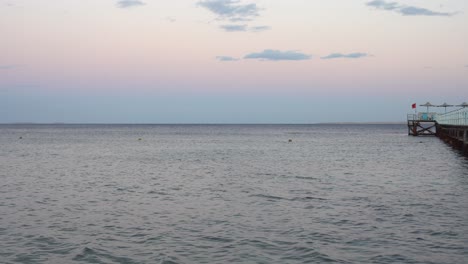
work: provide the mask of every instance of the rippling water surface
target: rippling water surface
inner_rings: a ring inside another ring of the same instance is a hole
[[[228,126],[193,126],[53,125],[1,125],[0,130],[0,263],[242,263],[468,263],[468,160],[437,139],[408,137],[404,126],[394,125]]]

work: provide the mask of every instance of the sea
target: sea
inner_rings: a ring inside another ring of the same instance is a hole
[[[405,125],[87,125],[48,125],[17,124],[0,126],[0,263],[281,263],[468,263],[468,159],[436,137],[409,137]]]

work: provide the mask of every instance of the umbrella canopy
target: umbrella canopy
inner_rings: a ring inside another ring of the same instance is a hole
[[[444,107],[445,109],[445,114],[447,111],[447,107],[453,107],[453,105],[450,105],[446,103],[445,103],[441,105],[436,106],[439,107]]]
[[[467,102],[463,102],[462,104],[456,106],[459,107],[464,107],[462,108],[468,107],[468,103]]]
[[[452,107],[455,105],[450,105],[446,103],[445,103],[441,105],[436,106],[439,107]]]
[[[431,107],[434,107],[436,105],[434,105],[429,102],[426,103],[419,106]]]
[[[419,106],[423,106],[427,107],[427,113],[429,113],[429,107],[433,107],[436,105],[434,105],[429,102],[426,103],[422,105]]]

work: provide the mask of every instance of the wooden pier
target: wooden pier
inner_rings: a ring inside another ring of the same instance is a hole
[[[448,144],[461,151],[463,155],[468,156],[468,126],[458,126],[446,125],[436,124],[436,136]]]
[[[410,114],[412,115],[408,115],[407,126],[408,124],[408,135],[417,136],[435,136],[436,134],[436,121],[431,119],[425,118],[421,116],[416,114],[414,115]]]
[[[468,107],[463,106],[463,108],[443,114],[431,113],[427,112],[427,113],[412,114],[408,115],[408,135],[415,136],[436,136],[448,144],[457,149],[460,150],[463,155],[468,156]]]

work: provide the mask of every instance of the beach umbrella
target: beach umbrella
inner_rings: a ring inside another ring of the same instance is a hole
[[[462,108],[468,107],[468,103],[467,102],[463,102],[462,104],[456,106],[459,107],[464,107]]]
[[[429,113],[429,107],[433,107],[436,105],[434,105],[429,102],[426,103],[422,105],[419,106],[423,106],[427,107],[427,113]]]
[[[441,105],[436,106],[439,107],[444,107],[445,109],[445,114],[447,111],[447,107],[453,107],[453,105],[450,105],[446,103],[445,103]]]

